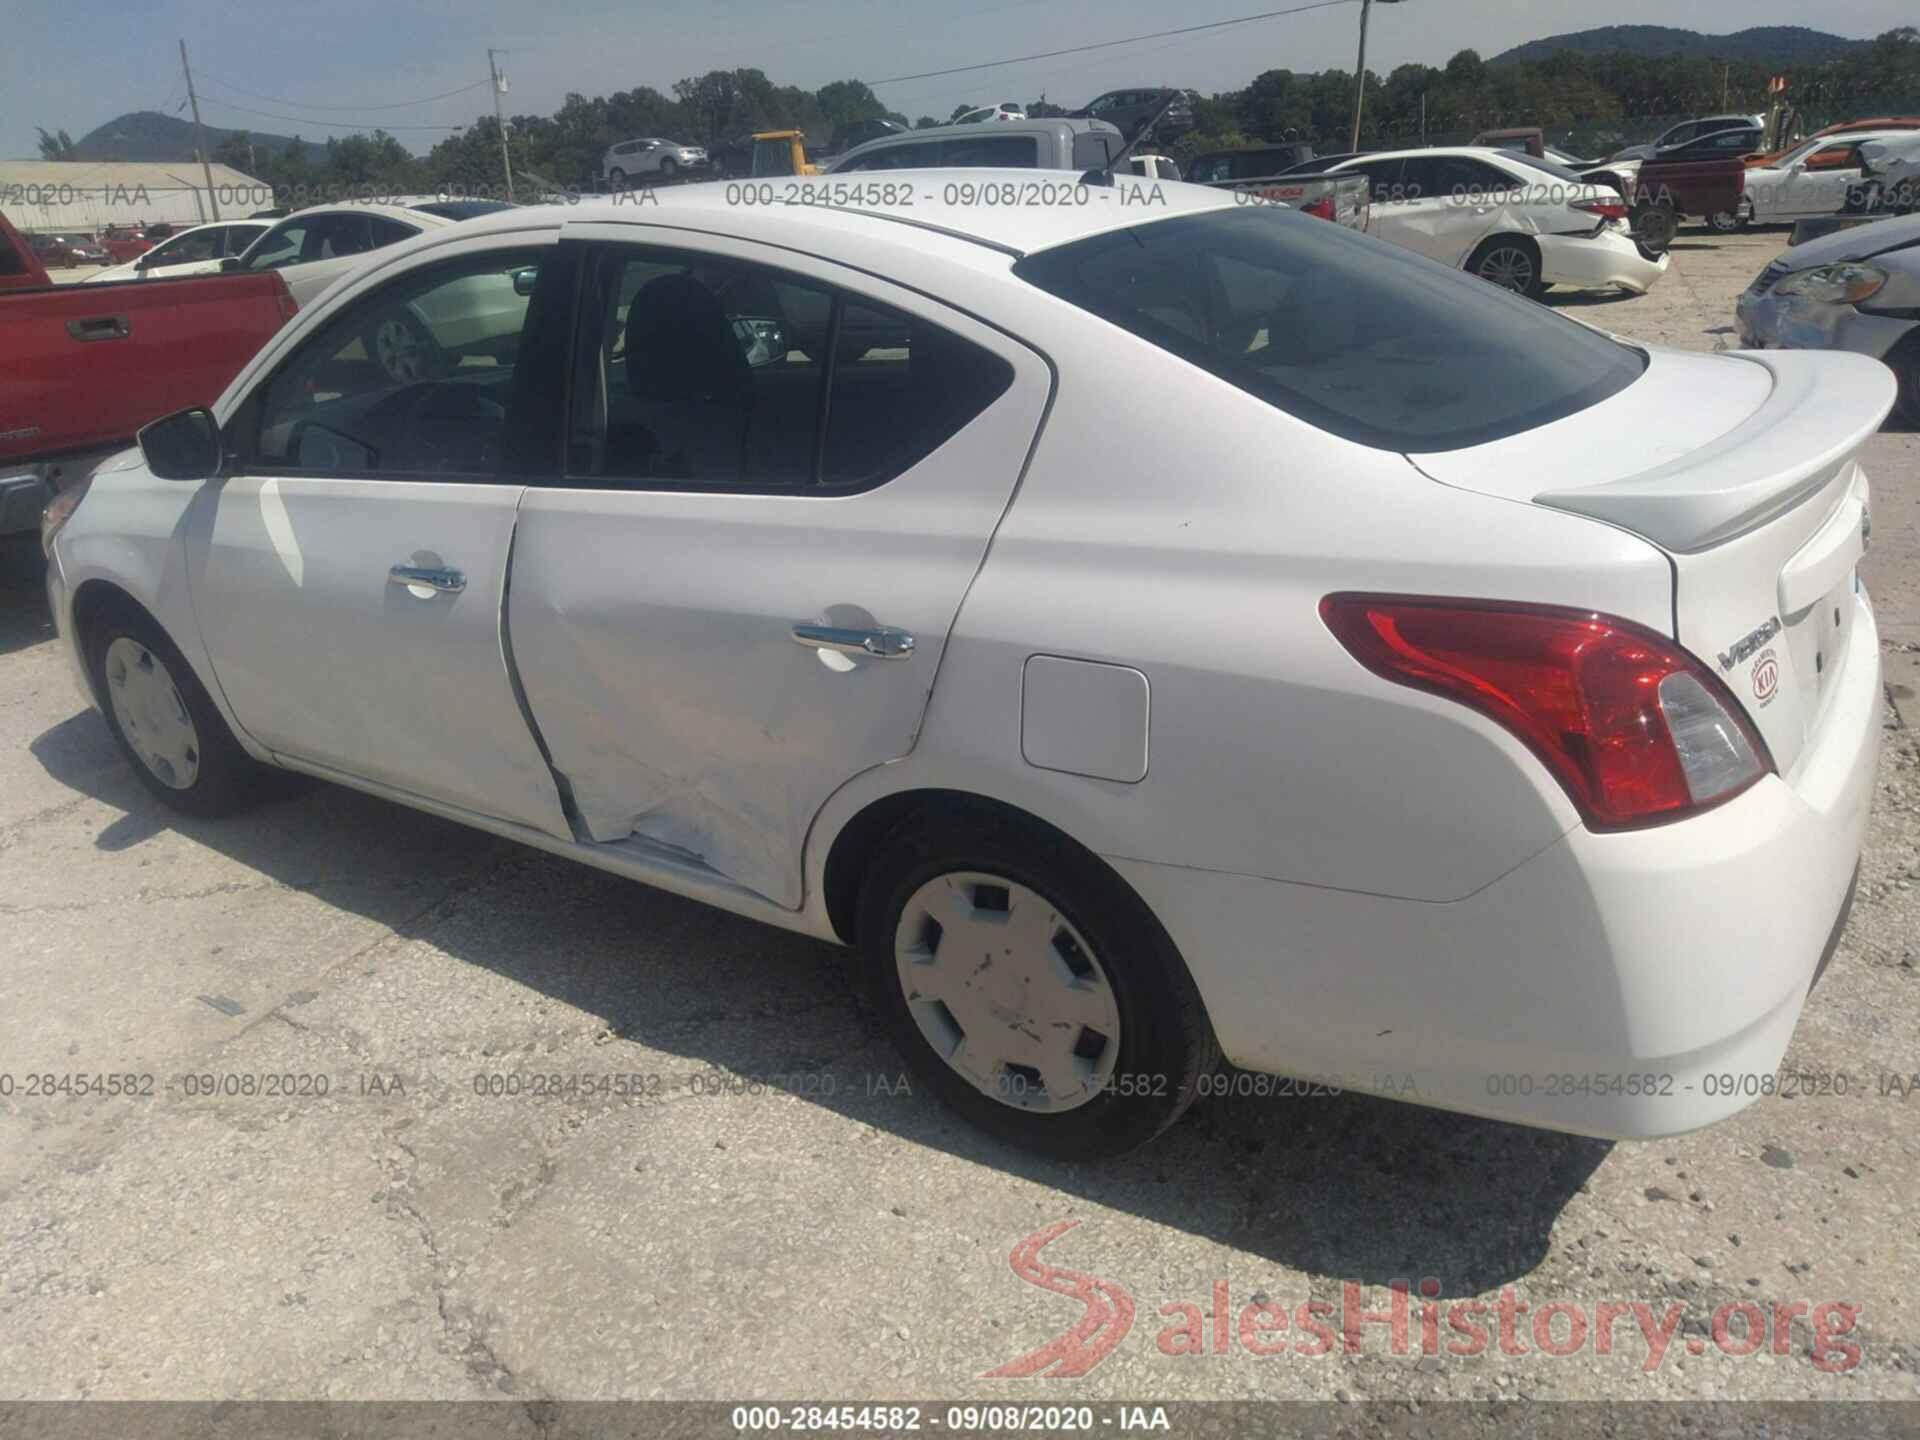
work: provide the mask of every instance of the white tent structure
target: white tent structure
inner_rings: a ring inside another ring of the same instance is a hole
[[[40,161],[0,161],[0,212],[21,231],[96,232],[110,224],[128,227],[167,220],[178,227],[214,220],[216,201],[220,219],[240,218],[274,205],[271,187],[225,165],[211,166],[212,196],[198,162],[131,163],[130,162]]]

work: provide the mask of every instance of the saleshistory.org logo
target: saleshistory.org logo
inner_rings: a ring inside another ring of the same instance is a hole
[[[1441,1282],[1429,1276],[1414,1286],[1401,1279],[1388,1284],[1384,1309],[1367,1309],[1362,1285],[1349,1281],[1341,1285],[1341,1301],[1307,1300],[1292,1308],[1261,1295],[1233,1312],[1228,1281],[1214,1280],[1208,1304],[1169,1300],[1156,1313],[1173,1321],[1154,1338],[1157,1351],[1169,1357],[1226,1356],[1237,1347],[1255,1357],[1353,1355],[1369,1349],[1368,1339],[1384,1339],[1391,1354],[1478,1356],[1493,1350],[1517,1358],[1535,1350],[1551,1357],[1615,1353],[1617,1328],[1627,1347],[1644,1345],[1643,1373],[1658,1371],[1677,1339],[1691,1357],[1712,1349],[1732,1357],[1794,1354],[1796,1320],[1804,1332],[1797,1349],[1822,1373],[1847,1373],[1860,1364],[1861,1346],[1843,1338],[1854,1334],[1861,1306],[1844,1301],[1727,1302],[1712,1311],[1703,1334],[1683,1330],[1689,1307],[1677,1301],[1658,1311],[1649,1301],[1553,1301],[1535,1306],[1508,1285],[1493,1299],[1440,1300]],[[1081,1305],[1082,1315],[1055,1338],[979,1378],[1084,1377],[1116,1350],[1132,1330],[1137,1306],[1128,1291],[1113,1281],[1042,1261],[1041,1250],[1080,1224],[1066,1219],[1021,1238],[1009,1254],[1010,1267],[1021,1280]]]

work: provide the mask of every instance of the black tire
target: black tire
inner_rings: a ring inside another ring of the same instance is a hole
[[[612,192],[619,193],[627,190],[629,181],[628,175],[623,169],[616,167],[609,173],[608,180],[609,186]]]
[[[283,773],[258,763],[242,749],[193,670],[159,625],[135,607],[116,605],[101,612],[89,624],[84,642],[88,671],[112,736],[137,777],[160,801],[183,813],[206,817],[230,815],[276,793]],[[197,772],[185,787],[167,783],[124,731],[113,696],[113,682],[109,676],[109,657],[117,641],[129,641],[161,667],[195,733]]]
[[[1171,941],[1147,907],[1102,861],[1056,832],[989,810],[944,810],[907,818],[882,843],[859,896],[857,935],[875,1006],[897,1048],[929,1090],[970,1123],[1010,1143],[1054,1158],[1083,1160],[1115,1155],[1144,1144],[1169,1127],[1193,1101],[1202,1076],[1218,1067],[1219,1052],[1198,991]],[[895,938],[909,903],[922,886],[954,872],[983,872],[1029,889],[1085,940],[1104,973],[1117,1007],[1120,1038],[1109,1081],[1073,1109],[1038,1114],[989,1094],[950,1066],[923,1034],[911,1011],[896,962]]]
[[[1894,370],[1898,385],[1898,394],[1894,411],[1895,417],[1909,428],[1920,430],[1920,333],[1909,336],[1887,356],[1887,363]]]
[[[1631,214],[1632,235],[1644,253],[1655,259],[1669,250],[1678,231],[1679,217],[1671,206],[1663,203],[1652,203],[1636,207]]]
[[[1538,245],[1529,236],[1501,235],[1489,238],[1480,245],[1469,259],[1465,270],[1510,292],[1538,301],[1549,288],[1541,277],[1541,256]]]
[[[664,181],[670,183],[676,179],[678,174],[678,163],[671,158],[663,158],[659,167],[659,176]]]
[[[1748,227],[1751,219],[1751,212],[1743,199],[1732,212],[1723,211],[1714,213],[1708,217],[1709,227],[1717,233],[1730,235],[1740,233]]]

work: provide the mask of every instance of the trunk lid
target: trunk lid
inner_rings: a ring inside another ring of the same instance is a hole
[[[1581,414],[1471,450],[1408,457],[1426,474],[1442,483],[1580,514],[1642,536],[1666,552],[1675,570],[1674,636],[1727,684],[1760,731],[1785,775],[1821,722],[1826,698],[1837,682],[1852,621],[1855,568],[1864,548],[1869,490],[1855,455],[1889,412],[1896,392],[1891,372],[1874,360],[1846,353],[1793,351],[1716,355],[1655,351],[1641,381]]]

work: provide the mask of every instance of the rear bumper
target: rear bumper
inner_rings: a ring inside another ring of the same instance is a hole
[[[1541,249],[1542,277],[1547,283],[1587,289],[1621,288],[1644,294],[1665,274],[1671,261],[1666,254],[1649,260],[1628,233],[1609,231],[1600,234],[1571,236],[1543,235],[1535,237]]]
[[[1111,861],[1153,908],[1188,961],[1226,1055],[1240,1065],[1509,1121],[1612,1138],[1655,1138],[1712,1124],[1768,1092],[1850,893],[1875,782],[1881,704],[1878,638],[1864,593],[1844,662],[1815,738],[1788,776],[1770,776],[1727,805],[1677,824],[1615,835],[1576,829],[1481,892],[1455,903],[1433,904],[1121,860]]]
[[[1883,360],[1904,337],[1920,327],[1920,320],[1868,314],[1851,305],[1827,303],[1771,293],[1758,295],[1743,293],[1736,305],[1737,329],[1743,348],[1846,350]]]

